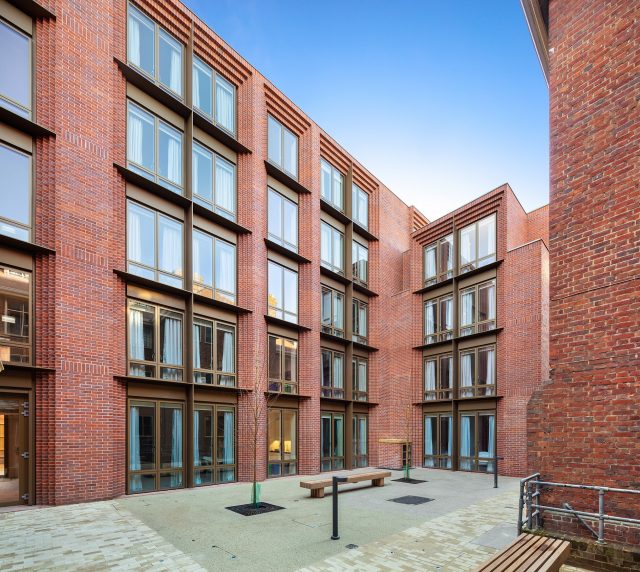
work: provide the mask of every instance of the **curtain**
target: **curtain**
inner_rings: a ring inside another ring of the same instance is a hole
[[[171,456],[171,468],[176,469],[182,467],[182,410],[175,408],[172,412],[172,433]],[[171,478],[171,486],[174,487],[181,485],[181,473],[172,473]]]
[[[193,250],[192,254],[193,262],[193,280],[196,282],[204,282],[204,277],[205,275],[201,267],[200,238],[201,234],[195,232],[193,233],[192,246]]]
[[[223,464],[234,464],[234,424],[233,413],[225,411],[223,414],[224,416],[224,435],[223,448],[224,446]]]
[[[128,259],[132,261],[141,262],[142,260],[142,241],[140,216],[135,212],[129,202],[128,215],[127,244],[128,252]]]
[[[334,388],[338,389],[342,389],[344,387],[343,380],[343,359],[341,355],[334,354],[333,363],[333,384]]]
[[[200,425],[199,412],[195,410],[194,415],[194,466],[197,467],[200,465],[199,436],[199,431]],[[202,483],[202,480],[200,471],[195,471],[195,484],[198,485]]]
[[[426,314],[425,319],[425,334],[431,334],[435,333],[436,328],[435,319],[435,302],[431,302],[426,304],[425,311]]]
[[[222,330],[224,331],[219,331],[223,336],[223,345],[222,349],[223,353],[222,362],[222,368],[223,372],[228,373],[233,373],[235,369],[234,366],[233,335],[231,332]]]
[[[143,322],[143,313],[137,309],[129,308],[129,343],[130,359],[137,360],[144,360],[144,345]]]
[[[467,387],[471,387],[473,385],[472,364],[472,354],[464,354],[461,358],[462,365],[461,372],[461,385],[463,388]],[[461,392],[461,397],[471,397],[473,393],[472,389],[462,389]]]
[[[140,33],[140,22],[130,15],[128,21],[128,60],[140,68],[141,66],[141,56]]]
[[[489,439],[488,447],[487,456],[492,459],[495,457],[495,418],[492,414],[489,418],[489,422],[488,441]],[[487,470],[492,473],[495,470],[493,461],[487,465]]]
[[[473,300],[474,294],[471,292],[462,294],[461,325],[467,325],[473,323]]]
[[[425,391],[435,391],[436,387],[436,363],[433,359],[425,362]]]
[[[235,213],[234,188],[234,166],[217,156],[216,155],[215,172],[215,201],[216,205],[231,213]]]
[[[216,79],[216,121],[230,131],[234,131],[234,114],[233,87],[227,82],[218,76]]]
[[[143,154],[142,150],[143,144],[143,125],[142,120],[133,110],[129,109],[128,118],[127,156],[130,161],[142,165],[143,163]]]
[[[160,259],[159,268],[163,270],[182,277],[182,225],[161,217],[160,228],[161,237],[160,252]]]
[[[461,421],[461,432],[460,453],[460,457],[471,457],[471,427],[472,417],[468,416],[462,416]],[[462,470],[471,470],[471,459],[461,459],[460,466]]]
[[[431,249],[425,249],[425,278],[436,276],[436,249],[435,248]]]
[[[138,407],[132,406],[130,409],[130,427],[129,431],[130,449],[129,453],[130,457],[130,463],[129,470],[134,471],[141,470],[140,449],[139,420],[139,411]],[[130,478],[130,490],[133,492],[139,492],[142,488],[141,475],[132,475]]]
[[[495,355],[493,350],[489,350],[491,351],[487,351],[487,360],[486,383],[487,385],[491,385],[495,384],[495,378],[494,367]]]
[[[200,342],[200,330],[202,326],[198,325],[199,324],[194,324],[193,328],[193,337],[194,355],[193,360],[194,358],[194,368],[201,368]]]
[[[173,49],[171,50],[170,71],[170,83],[169,88],[178,93],[182,93],[181,79],[181,55],[179,51]]]
[[[462,263],[466,263],[472,261],[475,257],[472,253],[471,234],[472,233],[468,231],[466,232],[462,231],[460,236],[461,240],[461,252],[460,257]]]
[[[162,317],[163,326],[162,353],[162,363],[172,365],[182,365],[182,351],[181,320],[167,316]]]
[[[344,253],[343,240],[343,236],[337,231],[333,231],[333,266],[338,269],[342,270],[344,269],[343,258]]]
[[[321,224],[321,259],[325,262],[331,264],[331,233],[329,228],[326,224]]]
[[[488,301],[488,319],[495,319],[496,313],[495,315],[496,310],[495,305],[495,287],[493,286],[488,289],[487,295]]]
[[[228,293],[235,295],[235,249],[232,245],[216,239],[215,267],[215,278],[216,288]]]
[[[424,451],[425,455],[434,455],[433,446],[433,427],[432,420],[435,418],[429,417],[425,417],[425,435],[424,440],[425,449]]]
[[[452,319],[453,301],[452,299],[445,301],[445,325],[444,329],[451,330],[453,327]]]
[[[202,109],[201,103],[200,90],[200,72],[194,64],[194,68],[192,73],[193,81],[192,91],[193,103],[194,107]]]
[[[167,167],[167,178],[171,181],[177,184],[181,184],[182,180],[182,166],[181,162],[182,148],[181,142],[179,139],[172,137],[168,137],[168,144],[167,151],[168,155],[167,160],[168,162]]]

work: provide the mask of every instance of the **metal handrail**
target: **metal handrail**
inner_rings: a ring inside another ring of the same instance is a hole
[[[536,473],[520,480],[518,516],[518,534],[522,533],[523,529],[534,530],[541,528],[541,517],[542,511],[573,515],[593,532],[596,533],[581,519],[586,518],[597,520],[599,524],[597,533],[598,543],[604,544],[605,526],[606,522],[620,522],[640,526],[640,519],[610,515],[605,513],[605,494],[610,493],[640,495],[640,490],[615,488],[610,487],[541,481],[540,473]],[[561,508],[541,504],[540,498],[541,494],[540,487],[550,487],[598,491],[598,512],[577,511],[569,507]]]

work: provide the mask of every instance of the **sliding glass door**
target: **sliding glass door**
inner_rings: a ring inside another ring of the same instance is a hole
[[[321,471],[327,471],[344,469],[344,414],[340,413],[332,413],[326,412],[321,414]]]
[[[194,414],[194,482],[196,486],[235,481],[236,476],[235,445],[235,408],[228,406],[205,404],[196,404]]]

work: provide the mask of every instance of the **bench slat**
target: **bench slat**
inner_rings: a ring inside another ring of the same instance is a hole
[[[545,555],[549,549],[549,540],[545,537],[539,537],[534,543],[530,543],[525,550],[521,550],[514,561],[510,565],[509,567],[504,569],[507,572],[517,572],[525,570],[535,570],[537,567],[537,562],[541,559],[546,560]]]
[[[391,476],[391,471],[374,471],[376,472],[360,473],[353,474],[346,477],[346,481],[338,483],[339,485],[349,483],[357,483],[371,479],[373,486],[384,486],[384,479]],[[315,498],[324,498],[324,488],[332,486],[334,480],[325,478],[326,479],[321,479],[302,481],[299,482],[300,487],[311,490],[311,496]]]
[[[535,542],[535,537],[527,534],[521,534],[516,540],[502,550],[498,552],[489,560],[477,568],[476,572],[494,572],[499,569],[512,559],[513,555],[518,553],[522,549],[531,542]]]
[[[538,572],[558,572],[560,568],[569,558],[571,550],[571,546],[569,542],[560,540],[558,546],[555,551],[556,554],[555,559],[549,559],[543,566],[539,568]]]
[[[558,572],[562,564],[568,559],[570,551],[570,543],[560,539],[528,534],[522,534],[512,543],[475,570],[485,572]]]

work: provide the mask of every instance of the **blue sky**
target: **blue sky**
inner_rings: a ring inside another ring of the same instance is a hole
[[[229,44],[259,70],[407,204],[415,204],[431,221],[505,182],[509,182],[527,211],[548,203],[548,93],[518,0],[379,1],[241,0],[186,0],[187,5]]]

